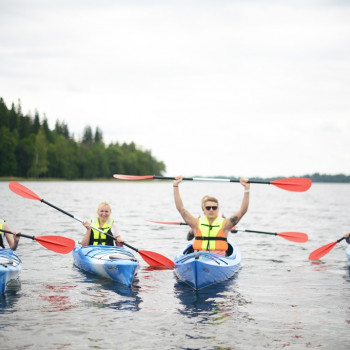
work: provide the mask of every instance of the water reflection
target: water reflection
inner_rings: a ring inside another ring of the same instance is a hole
[[[236,283],[237,273],[232,279],[210,286],[197,291],[178,280],[174,285],[174,292],[183,307],[178,309],[179,313],[190,318],[199,318],[201,323],[205,323],[208,322],[218,324],[225,322],[226,318],[231,317],[233,315],[237,316],[239,306],[246,304],[246,301],[238,291],[236,287]]]
[[[70,295],[72,290],[78,286],[76,285],[55,285],[48,284],[44,286],[44,291],[38,294],[38,298],[46,302],[42,308],[43,311],[51,312],[56,311],[62,311],[78,307],[78,304],[74,303]]]
[[[104,308],[108,307],[113,309],[135,311],[139,311],[142,300],[138,294],[139,294],[138,278],[136,276],[130,288],[115,281],[90,274],[89,273],[79,269],[79,273],[84,276],[84,279],[77,281],[79,284],[80,293],[87,296],[87,300],[82,300],[83,304],[90,307]]]
[[[314,260],[316,261],[311,261],[310,264],[314,271],[319,271],[317,272],[326,271],[328,270],[328,266],[326,262],[319,260]]]
[[[346,279],[347,282],[350,282],[350,266],[347,266],[347,270]]]
[[[4,314],[6,313],[13,312],[14,308],[14,307],[20,298],[21,294],[17,292],[19,292],[21,288],[21,285],[18,279],[17,282],[18,283],[7,286],[6,290],[4,294],[0,294],[0,314]]]

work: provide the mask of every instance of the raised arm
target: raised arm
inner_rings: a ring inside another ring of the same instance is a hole
[[[226,219],[224,225],[223,229],[226,234],[234,227],[235,227],[248,210],[249,205],[250,183],[247,182],[250,181],[246,178],[241,178],[240,181],[241,184],[244,188],[244,193],[241,205],[239,210],[234,213],[233,215]]]
[[[196,218],[187,211],[184,206],[180,195],[179,186],[183,178],[181,175],[178,175],[173,182],[173,185],[174,199],[176,207],[183,219],[193,230],[196,230],[198,225],[198,219]]]

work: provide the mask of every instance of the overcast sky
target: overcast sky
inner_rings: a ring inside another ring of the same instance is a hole
[[[0,0],[0,94],[9,108],[20,99],[24,115],[38,111],[41,117],[46,116],[53,130],[56,120],[64,121],[75,136],[80,137],[86,125],[103,130],[104,142],[134,142],[167,165],[167,175],[204,176],[218,175],[235,176],[300,176],[316,172],[333,174],[350,172],[350,1],[324,0],[277,1],[271,0],[94,0]]]

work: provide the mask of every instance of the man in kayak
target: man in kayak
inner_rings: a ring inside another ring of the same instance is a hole
[[[195,238],[193,244],[194,251],[209,251],[213,253],[219,254],[224,256],[228,247],[227,240],[228,233],[234,228],[248,210],[249,202],[250,184],[248,178],[241,178],[240,182],[245,189],[243,198],[240,209],[236,211],[233,215],[228,218],[219,217],[219,205],[218,200],[214,197],[208,196],[203,198],[203,204],[202,209],[204,215],[198,218],[194,216],[185,209],[179,191],[179,185],[183,178],[181,175],[175,177],[173,184],[175,205],[181,216],[195,234]]]
[[[5,236],[11,250],[12,249],[14,252],[17,248],[18,244],[20,237],[21,236],[17,236],[17,233],[19,232],[14,232],[11,234],[0,231],[0,249],[3,248],[5,248],[4,244]],[[10,231],[10,229],[7,223],[2,219],[0,219],[0,229],[7,230],[5,231]]]
[[[194,233],[192,229],[191,228],[187,234],[187,240],[189,241],[193,239],[194,237]],[[204,211],[204,205],[206,201],[206,199],[210,197],[209,195],[205,195],[202,199],[201,203],[202,211]],[[224,218],[225,218],[225,215],[223,213],[219,212],[218,214],[219,218],[220,216]],[[233,227],[230,232],[233,233],[237,233],[237,231],[235,231],[235,227]]]
[[[98,217],[93,219],[92,218],[90,222],[86,221],[82,222],[86,229],[86,231],[81,242],[82,247],[89,245],[109,245],[113,246],[115,241],[117,246],[122,246],[123,239],[121,237],[119,228],[113,219],[110,218],[111,212],[112,212],[111,207],[108,202],[103,202],[98,205],[97,211]],[[91,227],[99,228],[99,229],[105,231],[106,235]]]
[[[347,243],[350,244],[350,232],[348,232],[344,234],[344,238],[345,238]]]

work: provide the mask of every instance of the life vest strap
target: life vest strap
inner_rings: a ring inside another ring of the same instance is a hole
[[[225,237],[214,237],[198,236],[200,237],[195,237],[195,240],[218,240],[227,241],[227,238]]]

